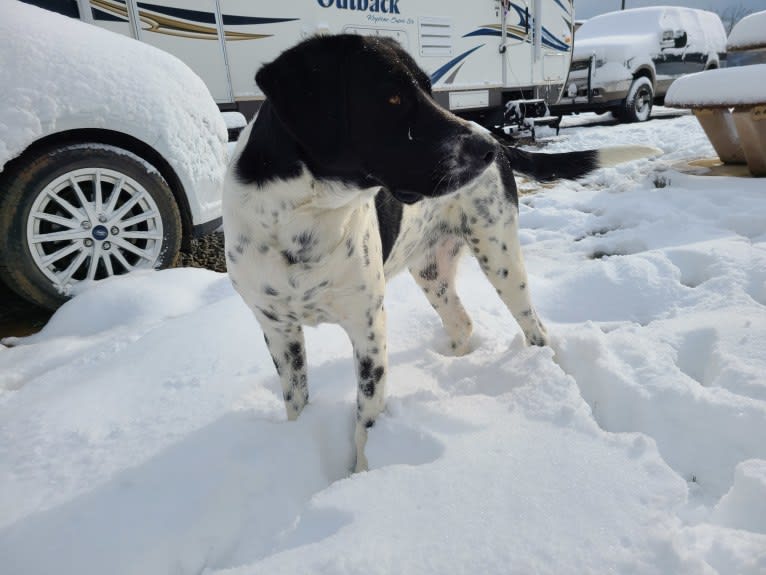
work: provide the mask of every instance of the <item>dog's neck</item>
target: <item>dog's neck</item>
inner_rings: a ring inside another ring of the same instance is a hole
[[[281,121],[273,106],[266,100],[261,107],[248,135],[248,140],[242,153],[236,161],[236,175],[242,184],[255,184],[259,189],[270,182],[300,178],[305,170],[318,182],[323,182],[341,188],[354,188],[358,189],[379,188],[381,184],[361,170],[348,167],[331,166],[319,164],[310,157]],[[246,163],[240,158],[248,158]]]

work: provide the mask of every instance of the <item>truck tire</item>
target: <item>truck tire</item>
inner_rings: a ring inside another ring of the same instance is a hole
[[[651,80],[644,75],[635,79],[631,85],[626,98],[621,108],[616,111],[615,116],[620,120],[624,122],[642,122],[648,120],[651,114],[654,96],[654,92]]]
[[[0,278],[23,298],[48,309],[55,309],[70,297],[75,286],[89,280],[98,280],[136,270],[169,267],[176,261],[181,243],[181,218],[178,206],[166,181],[154,167],[135,154],[116,146],[91,143],[80,143],[49,147],[17,160],[0,182]]]

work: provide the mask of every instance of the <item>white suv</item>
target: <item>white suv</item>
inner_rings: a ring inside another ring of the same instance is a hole
[[[722,22],[715,13],[687,8],[663,6],[618,11],[597,16],[585,22],[576,32],[570,73],[560,100],[551,110],[555,114],[589,111],[601,112],[610,111],[620,120],[630,122],[648,120],[654,101],[661,102],[671,83],[681,75],[719,67],[725,58],[726,36]]]
[[[221,190],[226,159],[227,131],[223,118],[202,80],[178,59],[148,45],[45,10],[17,2],[0,2],[0,227],[0,279],[21,296],[44,307],[55,308],[67,298],[78,284],[140,269],[162,268],[173,264],[183,241],[219,227],[221,215]]]

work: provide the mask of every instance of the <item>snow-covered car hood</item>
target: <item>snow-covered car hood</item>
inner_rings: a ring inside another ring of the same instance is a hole
[[[587,59],[592,55],[601,60],[623,62],[642,55],[644,60],[649,60],[652,48],[656,51],[657,39],[654,34],[634,34],[632,35],[608,36],[580,39],[576,38],[573,53],[573,60]]]
[[[124,132],[158,149],[178,173],[183,171],[191,182],[221,182],[225,167],[227,135],[225,124],[205,84],[192,70],[174,56],[134,40],[61,15],[19,2],[0,2],[0,171],[6,162],[22,153],[31,143],[47,135],[77,128],[99,128]]]

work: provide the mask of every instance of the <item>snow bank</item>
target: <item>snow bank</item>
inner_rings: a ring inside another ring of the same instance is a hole
[[[41,333],[0,348],[0,559],[17,574],[190,573],[321,573],[522,574],[527,573],[762,574],[766,568],[765,482],[766,442],[766,198],[761,180],[689,176],[673,170],[674,163],[713,153],[694,117],[654,120],[638,125],[578,127],[584,116],[565,118],[561,136],[547,141],[548,152],[638,142],[663,148],[665,156],[603,169],[579,183],[561,182],[522,198],[520,222],[533,297],[553,339],[551,348],[523,348],[521,333],[474,261],[462,262],[458,288],[475,325],[472,354],[453,358],[436,314],[411,278],[401,275],[390,282],[387,294],[390,370],[388,409],[371,431],[368,449],[371,472],[350,475],[355,389],[351,347],[340,327],[322,326],[306,330],[312,402],[297,422],[286,423],[279,384],[257,323],[222,274],[190,269],[143,273],[92,286],[63,307]]]
[[[756,105],[766,104],[766,64],[756,64],[756,65],[710,70],[681,77],[671,85],[666,95],[665,101],[666,105],[683,107],[700,106],[719,106]]]
[[[0,168],[40,137],[69,129],[96,128],[121,131],[159,148],[171,165],[189,179],[188,186],[212,181],[218,189],[223,177],[227,138],[226,127],[207,88],[199,77],[174,56],[123,36],[20,2],[6,0],[0,3],[0,36],[3,56],[0,68]]]

